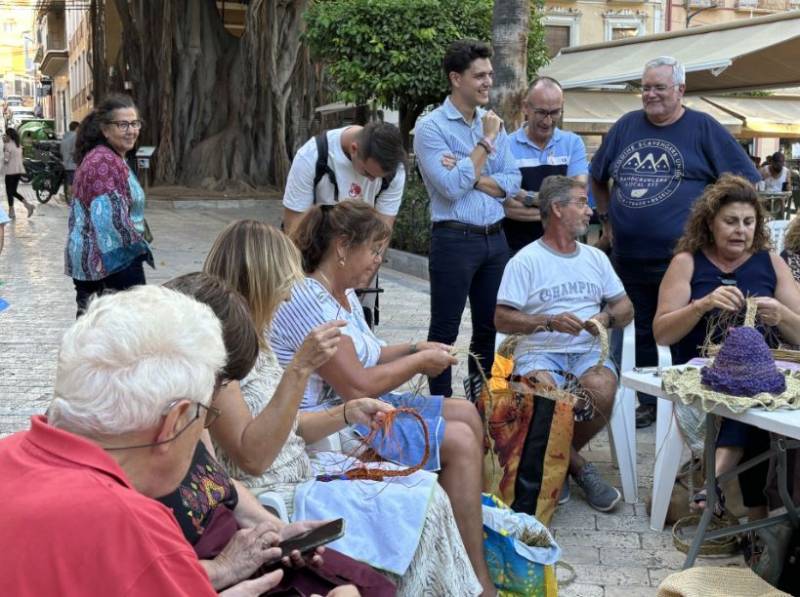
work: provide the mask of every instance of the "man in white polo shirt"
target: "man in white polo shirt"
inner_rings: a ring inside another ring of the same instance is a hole
[[[391,227],[399,210],[405,181],[404,161],[406,156],[400,131],[396,126],[386,123],[371,123],[363,127],[356,125],[327,131],[307,141],[298,151],[294,159],[287,179],[283,201],[284,210],[283,225],[288,234],[298,222],[304,213],[314,204],[331,205],[344,200],[361,200],[373,205],[383,218]]]

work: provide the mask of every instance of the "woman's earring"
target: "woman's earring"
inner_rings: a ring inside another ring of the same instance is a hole
[[[340,258],[338,262],[339,266],[343,268],[344,267],[345,267],[346,262],[344,258]]]

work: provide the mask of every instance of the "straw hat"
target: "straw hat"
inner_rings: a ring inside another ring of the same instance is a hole
[[[748,568],[728,567],[713,567],[699,566],[672,574],[666,577],[658,587],[657,597],[791,597],[790,594],[774,588]]]
[[[713,363],[702,368],[667,369],[663,374],[663,387],[667,393],[677,395],[684,404],[692,404],[698,401],[701,409],[707,413],[721,403],[733,412],[740,413],[754,406],[761,406],[770,411],[780,407],[792,409],[800,408],[800,372],[780,371],[761,333],[753,327],[732,328]]]
[[[701,382],[716,391],[734,395],[750,397],[763,392],[780,395],[786,388],[785,378],[778,370],[766,342],[759,331],[751,327],[739,327],[731,330],[712,365],[703,367],[701,371]]]
[[[736,568],[729,566],[697,566],[670,575],[662,581],[658,588],[658,597],[792,597],[787,593],[779,590],[760,578],[749,568]]]

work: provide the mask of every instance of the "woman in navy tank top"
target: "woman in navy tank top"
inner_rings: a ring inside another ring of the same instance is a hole
[[[780,341],[795,344],[800,342],[800,293],[785,262],[771,250],[765,215],[752,184],[744,178],[724,174],[715,185],[710,185],[694,206],[673,258],[660,286],[658,309],[652,326],[657,344],[671,345],[676,364],[681,364],[698,356],[707,336],[715,343],[722,342],[728,327],[742,324],[747,297],[757,297],[757,327],[774,347]],[[717,441],[715,469],[718,475],[733,469],[743,457],[749,459],[769,448],[768,432],[728,419],[723,419]],[[765,462],[738,475],[744,503],[748,507],[750,520],[766,517],[767,503],[763,492],[768,466]],[[705,502],[704,491],[694,497],[698,505]]]

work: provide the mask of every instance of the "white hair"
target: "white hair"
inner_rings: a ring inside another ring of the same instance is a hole
[[[146,429],[156,424],[169,403],[178,399],[186,399],[208,405],[211,399],[218,371],[225,365],[226,357],[220,322],[209,307],[184,294],[158,286],[140,286],[129,290],[93,300],[85,314],[64,333],[60,348],[53,401],[48,412],[48,422],[54,426],[85,436],[121,434]]]
[[[672,67],[672,72],[673,84],[678,85],[685,85],[685,67],[675,58],[668,56],[661,56],[646,62],[644,69],[644,73],[653,68],[656,68],[662,66],[668,66]]]

